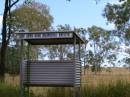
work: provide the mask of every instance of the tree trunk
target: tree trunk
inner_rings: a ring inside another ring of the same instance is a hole
[[[5,0],[5,6],[3,18],[3,22],[2,27],[3,25],[2,30],[2,40],[0,54],[0,78],[1,80],[4,79],[5,67],[6,51],[7,45],[6,37],[7,33],[7,23],[6,25],[8,11],[9,9],[8,4],[8,0]]]
[[[1,58],[0,63],[0,78],[1,80],[4,79],[5,70],[5,66],[6,54],[6,50],[7,46],[4,42],[1,47],[1,53],[0,58],[1,56],[0,60]]]
[[[9,26],[9,30],[7,31],[7,19],[9,14],[9,19],[11,19],[11,15],[10,10],[19,0],[14,1],[11,5],[11,0],[5,0],[5,5],[3,17],[2,30],[2,40],[0,52],[0,80],[4,80],[5,68],[6,56],[6,52],[7,46],[9,42],[11,33],[11,27],[10,29],[11,25],[10,23],[8,26]],[[8,33],[8,37],[7,35]]]

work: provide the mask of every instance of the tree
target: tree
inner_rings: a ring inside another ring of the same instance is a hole
[[[89,50],[87,54],[88,65],[89,64],[93,65],[92,66],[92,71],[95,71],[96,74],[96,72],[101,70],[101,64],[105,62],[105,60],[113,60],[109,58],[114,54],[110,53],[110,50],[114,49],[113,41],[111,41],[111,31],[108,31],[102,28],[95,26],[90,27],[92,28],[88,28],[89,36],[89,43],[87,44],[91,44],[90,45],[93,49],[94,50]]]
[[[104,15],[107,19],[109,22],[113,22],[118,28],[121,27],[125,27],[127,25],[129,18],[130,11],[129,8],[130,10],[129,2],[125,2],[122,4],[110,4],[108,3],[105,8],[104,11]]]
[[[10,1],[12,0],[5,0],[5,5],[3,17],[2,30],[2,40],[0,54],[0,79],[3,79],[4,78],[5,68],[5,64],[6,56],[5,58],[7,46],[9,42],[10,38],[11,31],[10,26],[11,26],[10,21],[6,21],[11,18],[10,9],[11,11],[11,8],[20,0],[17,0],[13,2]],[[8,24],[6,23],[9,22]]]
[[[90,54],[90,50],[88,54],[93,55],[92,57],[93,59],[92,66],[93,64],[92,68],[92,71],[96,71],[95,72],[98,70],[98,66],[100,69],[100,66],[102,59],[100,51],[100,50],[101,49],[97,50],[99,47],[100,37],[103,30],[103,29],[100,28],[95,26],[90,27],[92,28],[88,28],[89,33],[90,31],[89,37],[91,41],[92,39],[93,44],[93,48],[94,48],[93,54],[91,54],[92,52]],[[100,61],[97,61],[97,58],[100,58]],[[100,57],[99,54],[98,53],[100,53]],[[90,59],[91,59],[91,58],[90,57]]]
[[[42,48],[40,49],[45,49],[45,47],[47,52],[44,54],[50,59],[54,59],[52,60],[58,59],[62,59],[60,60],[64,59],[68,59],[73,57],[72,50],[72,46],[68,45],[53,45],[49,46],[45,46]],[[57,28],[58,31],[67,31],[72,30],[70,26],[71,25],[64,24],[66,25],[58,25]],[[41,55],[45,57],[43,54]]]
[[[46,29],[47,30],[51,26],[51,23],[53,22],[53,19],[52,16],[49,14],[49,8],[47,6],[37,3],[36,2],[32,3],[32,6],[31,5],[28,5],[28,6],[27,5],[21,6],[19,8],[13,11],[11,14],[11,9],[16,3],[19,2],[19,0],[16,0],[17,1],[11,2],[11,0],[5,0],[5,9],[4,9],[4,15],[3,15],[3,28],[2,28],[2,44],[1,44],[1,51],[0,51],[0,76],[2,80],[4,78],[4,73],[5,73],[5,63],[7,60],[6,60],[6,49],[7,49],[7,46],[9,43],[10,42],[10,38],[11,38],[12,32],[13,32],[20,29],[23,29],[25,27],[25,29],[31,30],[30,31],[43,30]],[[26,20],[24,19],[24,16],[23,17],[20,17],[22,15],[19,13],[19,11],[24,11],[26,13],[26,18],[28,16],[28,20],[27,19]],[[32,21],[31,23],[31,20],[36,20],[35,22]],[[32,17],[31,16],[29,17],[29,14],[31,14],[32,15]],[[26,1],[30,1],[30,0],[26,0]],[[23,22],[21,20],[25,20]],[[22,25],[26,25],[26,27]],[[29,26],[31,24],[31,27]],[[36,15],[37,17],[34,16]],[[19,17],[17,17],[19,15]],[[19,17],[21,18],[19,19]],[[27,21],[26,23],[25,21]],[[38,22],[36,22],[37,20]],[[37,29],[36,29],[37,26]],[[20,19],[22,19],[20,20]],[[39,23],[39,22],[41,22]],[[26,3],[27,3],[27,2]],[[39,9],[38,9],[39,8]],[[27,11],[26,11],[27,10]],[[28,13],[29,12],[29,13]],[[34,14],[34,15],[33,15]],[[12,18],[11,18],[12,17]],[[37,18],[38,17],[38,18]],[[40,18],[39,17],[40,17]],[[32,19],[33,18],[33,19]],[[38,18],[39,18],[39,19]],[[35,23],[36,23],[36,24]],[[37,23],[38,23],[38,24]],[[41,24],[40,23],[41,23]]]
[[[127,46],[129,46],[130,44],[130,0],[120,0],[121,3],[119,4],[110,4],[108,3],[105,8],[104,11],[103,15],[107,20],[108,22],[113,23],[114,23],[117,28],[118,36],[121,38],[119,39],[125,40],[126,47]],[[129,62],[129,58],[127,57],[124,59],[126,64],[130,63]],[[125,52],[128,53],[129,55],[129,52]]]
[[[112,4],[108,3],[104,9],[104,11],[103,16],[108,19],[106,20],[111,23],[114,23],[118,30],[118,31],[122,31],[125,32],[125,35],[128,39],[128,35],[130,38],[130,34],[128,33],[127,32],[127,31],[130,27],[130,21],[129,23],[130,17],[130,1],[128,0],[123,1],[125,0],[123,0],[119,0],[123,2],[120,4]]]
[[[5,72],[9,74],[14,75],[19,74],[19,68],[20,58],[21,60],[19,53],[19,48],[12,46],[8,46],[7,49],[6,59]]]
[[[15,31],[16,31],[23,30],[21,31],[25,30],[28,30],[29,32],[33,31],[31,32],[39,31],[50,30],[51,25],[53,21],[53,17],[50,15],[49,8],[47,5],[36,2],[32,2],[31,5],[23,5],[23,4],[19,6],[20,7],[12,11],[12,23],[13,21],[12,27],[15,33]],[[39,53],[38,52],[39,48],[41,47],[39,46],[35,46],[34,48],[34,46],[30,48],[30,58],[32,59],[36,59]],[[23,54],[25,58],[27,58],[26,54],[27,53],[28,53],[27,45],[24,45],[24,52],[27,52],[24,54]],[[14,50],[16,53],[17,49],[21,49],[20,48],[17,43],[16,41],[16,45],[15,47],[13,46],[14,48]],[[14,57],[18,60],[17,58],[19,58],[20,57],[18,53],[15,55],[18,57]],[[6,60],[10,62],[12,61],[8,60]],[[15,66],[15,62],[11,62],[14,63]],[[8,63],[7,65],[9,65]]]
[[[38,53],[40,54],[40,58],[48,57],[48,59],[54,59],[52,60],[58,59],[62,59],[60,60],[65,59],[73,59],[74,56],[73,51],[73,46],[71,45],[56,45],[50,46],[51,45],[43,47],[39,50],[41,50],[41,52],[46,51],[48,52],[41,54],[43,53]],[[71,26],[67,24],[63,25],[58,25],[57,28],[58,31],[68,31],[72,30]],[[86,30],[82,28],[74,28],[74,31],[82,36],[85,36],[85,34]],[[85,47],[81,46],[81,56],[79,57],[84,58],[84,48]],[[78,49],[76,49],[76,52],[78,52]],[[78,55],[75,56],[78,58]],[[85,37],[84,38],[85,41]]]
[[[31,5],[25,5],[23,4],[18,8],[13,11],[12,12],[12,18],[13,24],[12,25],[15,30],[23,30],[34,31],[38,31],[49,30],[49,26],[50,28],[53,21],[53,18],[49,11],[49,7],[47,5],[36,2],[32,2]]]

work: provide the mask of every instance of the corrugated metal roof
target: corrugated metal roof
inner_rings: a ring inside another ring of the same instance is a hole
[[[64,44],[73,44],[74,42],[74,37],[76,38],[76,42],[77,44],[79,43],[83,44],[81,43],[84,43],[84,41],[78,34],[73,31],[57,31],[59,32],[53,31],[48,31],[44,32],[40,31],[41,32],[24,32],[16,33],[16,39],[22,39],[30,43],[30,44],[37,45],[49,45]]]

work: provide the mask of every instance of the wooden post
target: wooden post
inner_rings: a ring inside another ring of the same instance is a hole
[[[76,39],[75,39],[75,36],[72,37],[74,38],[74,44],[73,45],[74,47],[73,47],[73,53],[74,55],[73,56],[74,61],[75,61],[76,54],[75,53],[77,52],[75,50]],[[75,81],[76,79],[74,80],[73,97],[76,97],[76,87],[75,87]],[[75,73],[76,73],[76,66],[75,66]],[[75,74],[75,77],[76,77],[76,74]],[[75,64],[75,65],[77,65]],[[76,62],[75,62],[76,63]]]
[[[60,60],[63,60],[63,45],[60,45]]]
[[[30,44],[28,42],[27,51],[27,60],[30,60]]]
[[[27,70],[27,83],[31,82],[30,81],[30,44],[28,42],[28,45],[27,50],[28,48],[27,57],[27,66],[26,64]],[[27,96],[29,97],[29,86],[26,87],[27,91]]]
[[[23,40],[20,40],[20,56],[21,54],[20,59],[21,59],[20,68],[20,93],[21,97],[24,97],[25,95],[25,94],[24,91],[25,93],[24,88],[25,90],[23,83],[23,75],[24,77],[23,72],[23,67],[24,63],[23,52]]]
[[[85,42],[85,46],[84,55],[84,76],[86,72],[85,73],[85,69],[86,59],[86,52],[85,54],[86,50],[86,44]]]
[[[79,41],[79,49],[78,53],[79,51],[79,55],[80,67],[80,78],[82,75],[82,68],[81,55],[81,43]],[[77,87],[77,97],[80,97],[80,87]],[[81,83],[81,77],[80,79],[80,85]]]
[[[80,65],[80,71],[82,71],[82,66],[81,57],[81,53],[80,55],[81,51],[81,43],[79,41],[79,51],[78,52]],[[80,76],[82,76],[82,72],[80,72]],[[80,81],[80,83],[81,83],[81,82]]]
[[[81,43],[79,41],[79,49],[78,53],[79,57],[79,61],[81,61],[81,53],[80,55],[81,51]]]
[[[75,61],[76,59],[76,37],[74,35],[74,50],[73,48],[74,52],[74,57],[73,57]]]
[[[83,70],[84,71],[84,75],[85,75],[85,63],[86,63],[86,59],[84,58],[84,70]],[[85,57],[85,56],[84,56]]]

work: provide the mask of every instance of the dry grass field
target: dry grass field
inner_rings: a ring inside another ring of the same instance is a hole
[[[97,72],[96,74],[89,69],[86,70],[84,75],[83,71],[82,73],[82,82],[81,93],[81,97],[130,97],[130,69],[122,68],[112,68],[110,69],[102,69],[102,71],[101,72]],[[34,96],[31,97],[72,97],[72,89],[70,88],[39,88],[35,87],[37,88],[32,88],[30,89],[34,95]],[[5,81],[6,85],[7,85],[15,87],[15,86],[19,87],[19,76],[11,76],[7,74],[6,75]],[[3,93],[2,97],[11,97],[9,96],[3,96],[5,95]],[[3,88],[0,88],[0,94],[1,93],[1,89]],[[10,88],[11,90],[13,89],[11,88]],[[14,92],[11,93],[14,94]],[[6,89],[5,91],[7,92]],[[0,95],[0,97],[1,97],[1,94]],[[18,97],[20,96],[15,96]],[[6,92],[5,94],[6,95]],[[123,96],[124,95],[126,96]]]
[[[82,84],[87,84],[88,85],[95,86],[101,84],[107,84],[116,82],[120,80],[122,81],[126,81],[130,82],[130,69],[122,68],[113,68],[109,69],[104,69],[100,72],[97,72],[96,74],[89,69],[85,71],[85,74],[82,74]]]

